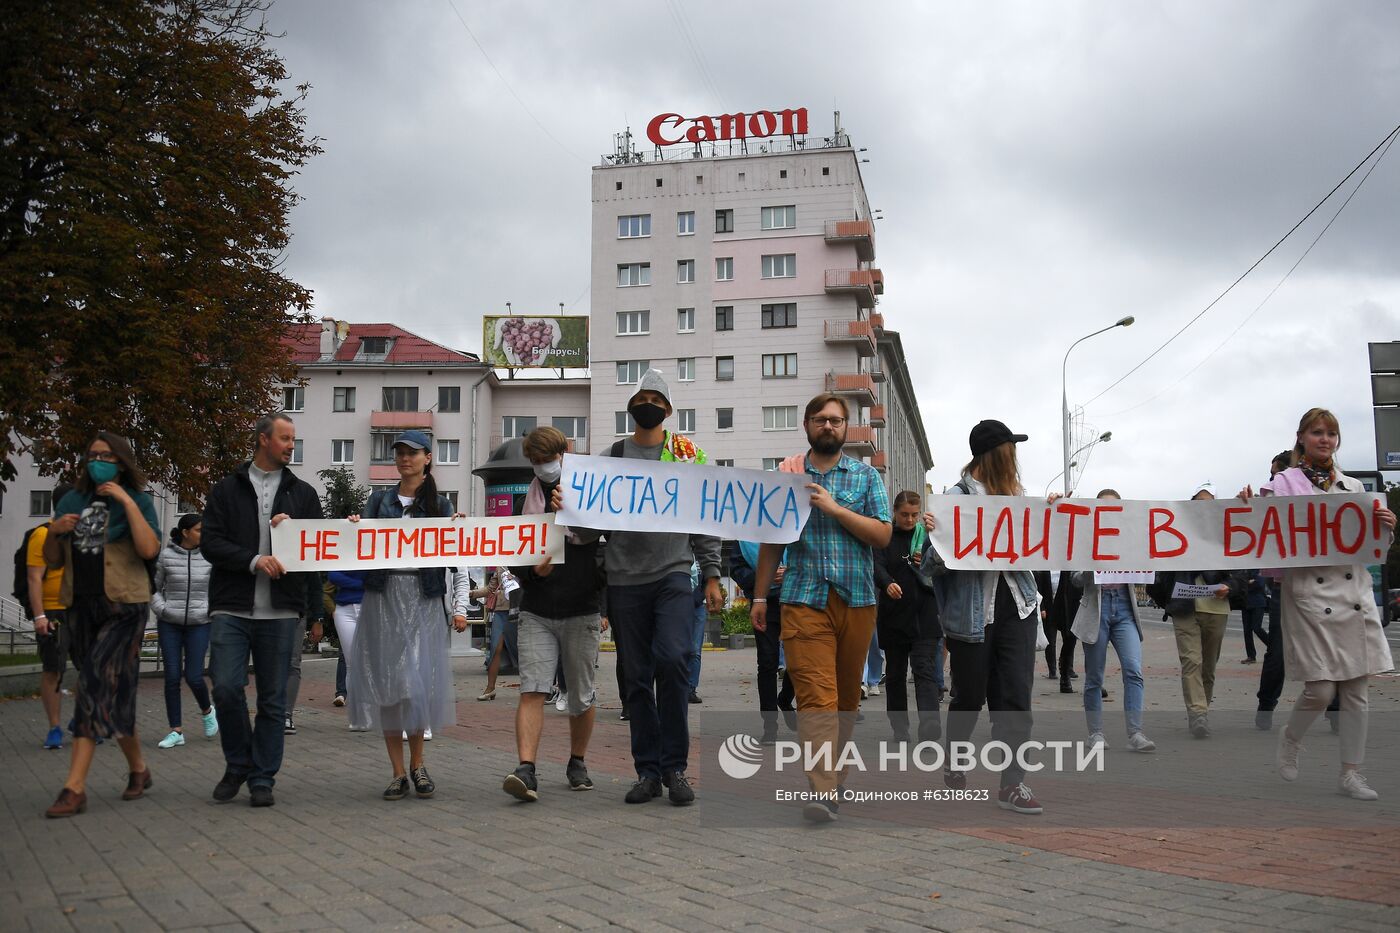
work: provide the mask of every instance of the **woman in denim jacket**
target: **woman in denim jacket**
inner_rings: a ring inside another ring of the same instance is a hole
[[[1031,571],[951,571],[932,550],[927,571],[939,580],[943,596],[941,619],[949,652],[953,689],[947,720],[948,742],[969,742],[984,703],[990,711],[993,740],[1005,742],[1014,751],[1030,738],[1032,722],[1030,706],[1039,622],[1039,592]],[[1013,434],[1002,422],[987,419],[974,426],[970,435],[971,461],[964,467],[962,479],[948,494],[1024,496],[1014,445],[1027,439],[1027,435]],[[1013,759],[1002,773],[998,803],[1001,808],[1024,814],[1040,814],[1044,810],[1024,781],[1024,771]],[[945,785],[954,790],[966,787],[965,772],[952,769],[950,761],[944,772]],[[926,525],[932,530],[932,518],[925,518]]]

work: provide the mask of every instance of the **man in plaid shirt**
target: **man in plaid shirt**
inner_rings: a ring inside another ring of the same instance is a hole
[[[822,796],[805,805],[803,817],[816,823],[835,820],[842,774],[831,767],[850,736],[859,707],[861,678],[876,622],[877,603],[872,548],[885,548],[891,538],[890,509],[883,482],[874,468],[842,454],[850,412],[844,398],[822,393],[807,403],[804,420],[810,446],[799,467],[793,457],[783,468],[804,469],[810,479],[812,513],[798,542],[787,546],[786,572],[782,587],[782,637],[789,675],[795,688],[801,740],[810,748],[831,747],[831,756],[807,774],[813,791]],[[784,545],[761,546],[754,592],[767,593]],[[766,599],[757,596],[751,600],[753,625],[760,632],[766,628]]]

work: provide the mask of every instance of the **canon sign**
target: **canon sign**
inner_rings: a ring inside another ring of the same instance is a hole
[[[647,135],[651,142],[658,146],[672,145],[684,142],[697,143],[771,137],[781,135],[805,135],[808,131],[808,114],[806,108],[777,111],[758,111],[750,114],[738,113],[688,118],[676,113],[666,113],[655,116],[648,124]]]

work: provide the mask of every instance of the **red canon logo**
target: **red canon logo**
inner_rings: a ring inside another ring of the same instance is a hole
[[[651,142],[660,147],[684,142],[695,143],[753,138],[764,138],[781,135],[805,135],[808,131],[808,114],[806,108],[777,111],[758,111],[751,114],[739,113],[688,118],[676,113],[666,113],[655,116],[648,124],[647,135]],[[665,134],[668,129],[677,134],[673,139]]]

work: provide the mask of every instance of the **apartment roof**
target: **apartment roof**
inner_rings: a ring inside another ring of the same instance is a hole
[[[393,365],[431,364],[440,365],[481,363],[477,355],[448,348],[392,324],[377,323],[344,325],[345,335],[330,358],[324,359],[321,354],[322,323],[289,325],[282,341],[293,349],[294,360],[299,366],[324,362]],[[387,356],[368,359],[359,358],[362,342],[367,337],[390,337]]]

